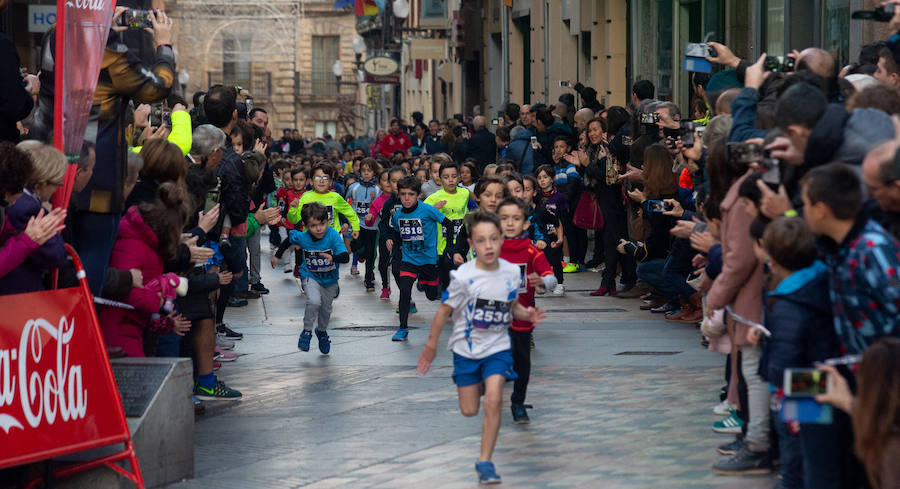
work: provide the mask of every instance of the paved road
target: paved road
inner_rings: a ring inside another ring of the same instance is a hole
[[[415,365],[437,305],[414,291],[419,313],[410,318],[410,342],[391,343],[398,293],[394,289],[391,302],[381,301],[344,267],[330,335],[333,342],[331,355],[321,356],[313,343],[311,352],[300,352],[296,347],[304,306],[295,281],[280,270],[265,269],[263,280],[272,293],[244,308],[228,310],[225,320],[246,335],[235,350],[243,356],[218,372],[229,385],[244,392],[243,401],[207,403],[207,413],[196,420],[195,478],[169,488],[385,488],[477,488],[473,465],[479,452],[481,418],[463,418],[459,413],[455,388],[450,379],[452,354],[440,349],[433,370],[426,376],[416,375]],[[600,280],[596,273],[567,274],[568,296],[538,298],[538,305],[549,310],[547,323],[536,331],[532,378],[527,402],[534,404],[530,425],[514,426],[506,405],[494,460],[507,488],[668,488],[769,489],[775,480],[772,476],[726,477],[713,475],[709,467],[718,458],[714,447],[730,439],[711,431],[725,357],[701,349],[699,332],[694,326],[669,324],[638,310],[639,301],[587,296]]]

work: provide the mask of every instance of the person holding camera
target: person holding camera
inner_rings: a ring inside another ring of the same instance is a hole
[[[175,78],[175,59],[172,47],[172,21],[163,11],[151,11],[149,17],[152,27],[146,29],[152,34],[156,48],[153,65],[144,65],[122,42],[116,29],[110,32],[100,69],[99,81],[95,93],[86,138],[96,135],[96,166],[91,180],[76,199],[76,212],[72,219],[74,245],[83,261],[92,293],[100,296],[104,276],[115,239],[120,218],[124,210],[124,181],[128,147],[119,143],[124,140],[124,106],[130,98],[145,103],[154,103],[163,100],[172,88]],[[128,9],[117,8],[113,24]]]

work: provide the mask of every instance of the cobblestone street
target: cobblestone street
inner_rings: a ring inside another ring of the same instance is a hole
[[[220,378],[245,394],[241,402],[207,402],[207,413],[196,420],[195,478],[169,488],[465,488],[478,486],[473,468],[480,441],[481,417],[465,418],[459,413],[456,390],[450,378],[452,355],[443,348],[450,328],[446,327],[434,369],[422,377],[414,369],[437,303],[428,303],[423,294],[413,292],[420,312],[411,316],[411,339],[404,344],[389,341],[396,324],[396,288],[389,303],[365,292],[358,277],[349,277],[349,267],[342,267],[341,290],[331,322],[332,354],[322,357],[315,346],[306,354],[296,348],[304,304],[293,277],[266,266],[262,280],[272,292],[244,308],[228,310],[225,321],[245,335],[234,350],[242,356],[219,371]],[[769,489],[774,483],[774,476],[716,477],[709,468],[718,458],[715,447],[732,439],[711,431],[725,357],[704,350],[695,326],[668,323],[637,309],[641,301],[590,297],[587,293],[600,282],[598,273],[566,274],[567,297],[538,297],[538,306],[548,309],[548,321],[536,330],[532,377],[527,402],[533,405],[530,425],[512,425],[506,389],[503,419],[494,460],[506,488],[672,488]]]

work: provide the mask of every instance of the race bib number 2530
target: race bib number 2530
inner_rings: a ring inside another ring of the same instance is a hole
[[[479,298],[476,299],[471,321],[473,326],[480,329],[496,329],[505,328],[509,326],[512,320],[512,315],[511,311],[512,301],[503,301]]]

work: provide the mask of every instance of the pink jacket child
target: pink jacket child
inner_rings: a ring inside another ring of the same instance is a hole
[[[144,279],[143,288],[137,287],[132,288],[125,302],[135,307],[134,311],[104,305],[100,310],[99,318],[107,347],[121,347],[127,356],[136,357],[144,357],[142,337],[145,327],[162,334],[174,331],[174,321],[165,316],[152,319],[153,316],[159,314],[164,304],[164,298],[174,298],[174,280],[178,278],[172,274],[163,274],[164,265],[159,248],[158,237],[144,221],[137,206],[131,206],[121,220],[117,238],[113,248],[110,260],[110,267],[122,270],[139,269]]]

